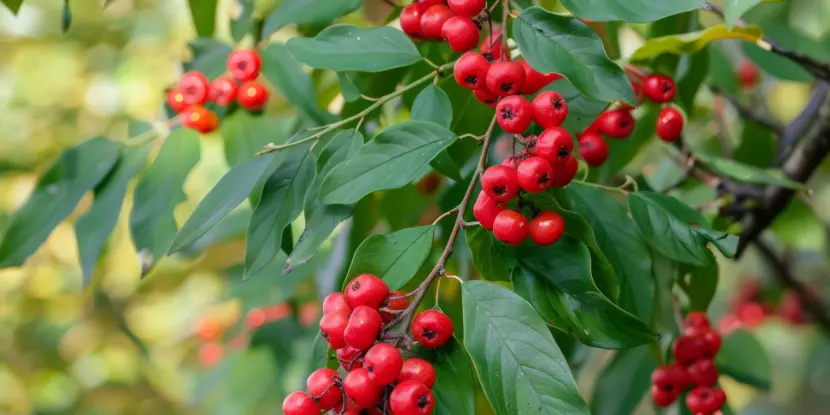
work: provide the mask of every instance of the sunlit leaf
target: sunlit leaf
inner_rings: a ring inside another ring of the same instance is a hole
[[[734,39],[754,42],[762,38],[763,32],[760,27],[756,26],[735,27],[730,30],[722,23],[699,31],[675,35],[666,36],[648,39],[645,44],[635,51],[630,60],[638,61],[650,59],[665,53],[682,55],[687,54],[694,54],[700,51],[711,42],[726,39]]]

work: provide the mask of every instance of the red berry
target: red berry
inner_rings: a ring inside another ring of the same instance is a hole
[[[315,404],[312,398],[304,392],[297,391],[288,395],[284,400],[282,406],[283,415],[319,415],[320,409]]]
[[[258,111],[262,110],[267,102],[269,94],[263,84],[255,81],[250,81],[242,84],[238,91],[237,99],[242,107],[251,111]]]
[[[307,389],[312,398],[315,399],[320,409],[325,410],[331,409],[337,406],[341,403],[342,395],[341,391],[338,386],[341,381],[339,374],[336,370],[326,368],[322,368],[314,371],[307,379]]]
[[[210,100],[221,106],[225,106],[233,103],[236,98],[238,87],[235,80],[229,76],[220,76],[211,83],[211,91]]]
[[[499,125],[505,132],[517,134],[523,133],[530,125],[533,119],[533,112],[531,104],[528,100],[521,96],[517,95],[512,95],[501,99],[496,106],[497,120]]]
[[[447,0],[448,5],[456,14],[470,18],[475,17],[481,13],[486,6],[486,0]]]
[[[218,122],[214,113],[200,105],[191,105],[181,113],[182,125],[186,128],[192,129],[203,133],[208,133],[216,129]]]
[[[706,314],[702,312],[690,312],[686,317],[684,321],[684,327],[710,327],[710,323],[708,318]]]
[[[599,131],[610,138],[615,138],[620,139],[628,137],[633,132],[635,125],[635,121],[629,110],[625,109],[615,109],[617,110],[606,111],[599,116],[598,123]]]
[[[521,188],[528,193],[539,193],[549,188],[552,181],[553,169],[548,161],[541,157],[536,156],[532,156],[523,161],[517,169],[517,180]]]
[[[482,227],[488,230],[493,230],[493,224],[497,215],[504,209],[499,202],[492,198],[483,191],[481,191],[478,196],[474,205],[473,212],[475,218],[480,223]]]
[[[726,397],[722,390],[708,387],[696,387],[689,392],[686,398],[686,405],[691,412],[697,414],[701,413],[706,414],[711,414],[720,409],[726,402]]]
[[[365,350],[372,346],[379,333],[383,323],[379,313],[376,308],[365,306],[359,306],[354,308],[346,326],[343,335],[346,345],[361,350]]]
[[[422,5],[425,9],[435,5],[445,5],[447,4],[447,0],[416,0],[416,3]]]
[[[445,4],[438,4],[429,7],[425,10],[421,19],[421,30],[425,37],[429,39],[442,40],[443,38],[442,30],[444,23],[454,16],[454,14]]]
[[[522,87],[525,79],[525,75],[524,70],[519,62],[511,61],[501,61],[491,64],[486,76],[486,86],[491,92],[499,96],[505,96],[518,94]]]
[[[176,113],[180,113],[187,107],[187,103],[184,102],[184,95],[180,87],[175,87],[168,90],[167,95],[167,103],[170,108]]]
[[[543,74],[535,70],[523,59],[519,59],[518,61],[522,66],[525,72],[525,81],[520,93],[524,95],[529,95],[534,94],[551,83],[563,77],[559,74],[555,73]]]
[[[655,103],[663,103],[670,102],[674,97],[676,93],[676,86],[673,80],[668,76],[660,74],[653,74],[646,77],[643,83],[643,88],[645,96]]]
[[[322,307],[322,311],[324,315],[334,312],[341,311],[346,311],[347,313],[351,313],[352,307],[348,303],[347,298],[345,294],[338,292],[330,294],[324,299]]]
[[[578,162],[574,156],[567,156],[564,162],[553,164],[554,172],[554,179],[552,183],[552,187],[566,187],[574,178],[578,170]]]
[[[258,77],[262,66],[262,61],[257,51],[248,49],[241,49],[233,52],[229,55],[226,64],[228,72],[236,79],[243,82],[252,81]]]
[[[521,244],[526,238],[528,233],[529,223],[526,217],[520,213],[509,209],[506,209],[498,214],[494,222],[493,229],[494,236],[500,241],[509,245],[513,246]]]
[[[363,367],[363,360],[362,351],[348,346],[342,348],[337,350],[336,353],[338,359],[342,367],[347,371],[358,369]]]
[[[683,117],[678,110],[672,107],[667,107],[660,110],[656,125],[656,132],[659,138],[667,142],[673,142],[680,138],[682,134],[684,123]]]
[[[403,32],[413,38],[419,39],[423,39],[424,37],[421,27],[421,20],[425,9],[423,5],[419,3],[413,3],[403,8],[401,12],[400,19],[400,24]]]
[[[557,213],[550,211],[544,211],[539,215],[532,219],[529,224],[528,233],[531,240],[536,244],[540,246],[547,246],[556,242],[563,234],[565,227],[564,219]]]
[[[341,415],[382,415],[381,411],[378,410],[377,407],[367,408],[361,408],[348,399],[346,411]],[[330,412],[325,415],[337,415],[339,412]]]
[[[573,151],[574,145],[572,136],[568,131],[560,127],[553,127],[544,130],[537,138],[532,153],[543,158],[553,164],[560,164],[568,159]]]
[[[753,301],[738,305],[736,308],[736,314],[744,325],[748,327],[756,327],[764,321],[765,317],[765,313],[762,304]]]
[[[436,380],[436,373],[434,367],[428,361],[418,358],[411,358],[404,362],[400,373],[397,380],[401,383],[410,380],[418,381],[431,389],[434,385]]]
[[[714,362],[710,359],[699,359],[688,366],[687,370],[690,382],[696,386],[712,386],[716,384],[718,379],[718,372]]]
[[[434,398],[429,388],[421,382],[411,380],[400,383],[396,386],[390,395],[389,400],[390,407],[392,415],[429,415],[433,413],[434,405]]]
[[[737,69],[737,73],[741,86],[746,89],[755,86],[758,82],[759,77],[760,73],[758,69],[751,61],[747,60],[742,60]]]
[[[534,121],[543,128],[550,128],[559,126],[564,121],[568,114],[568,107],[564,98],[558,93],[554,91],[545,91],[540,94],[534,99],[532,104]]]
[[[320,321],[320,330],[322,335],[333,349],[339,349],[345,347],[346,343],[344,339],[344,332],[349,321],[350,314],[344,310],[333,312],[334,313],[325,314]]]
[[[390,311],[403,311],[408,307],[409,303],[408,299],[402,291],[395,291],[390,293],[386,300],[384,308]],[[382,318],[384,322],[388,322],[394,320],[397,314],[392,313],[384,311],[380,312]]]
[[[208,101],[210,94],[210,84],[205,75],[198,71],[191,71],[184,74],[179,80],[178,87],[181,91],[183,95],[183,99],[184,103],[189,105],[204,104]]]
[[[453,71],[456,82],[461,86],[468,89],[478,89],[484,87],[490,64],[480,53],[470,51],[464,54],[459,58],[454,67]]]
[[[360,274],[348,284],[345,290],[346,299],[349,305],[353,308],[360,306],[366,306],[377,309],[381,307],[388,297],[390,292],[389,288],[381,278],[371,274]]]
[[[388,385],[395,381],[400,373],[403,365],[403,359],[399,350],[394,346],[384,343],[379,343],[371,347],[365,356],[363,365],[369,373],[370,378],[376,385]]]
[[[489,63],[499,60],[503,57],[503,44],[502,33],[500,29],[495,29],[486,37],[480,46],[479,49]]]
[[[678,395],[672,392],[661,389],[655,385],[652,385],[651,390],[651,397],[654,404],[658,406],[663,408],[668,407],[674,403],[677,399]]]
[[[796,293],[789,291],[784,296],[781,301],[778,312],[781,318],[790,323],[796,325],[807,323],[807,317],[805,314],[803,304],[800,298]]]
[[[638,105],[639,104],[640,104],[644,101],[645,97],[645,93],[644,91],[643,84],[640,83],[633,80],[631,80],[632,87],[637,98]]]
[[[580,136],[578,146],[579,154],[588,165],[592,167],[597,167],[603,164],[607,160],[609,153],[609,149],[608,145],[600,135],[595,133],[585,133]]]
[[[260,327],[266,323],[267,318],[266,314],[264,310],[260,308],[256,308],[249,311],[246,315],[246,325],[252,329],[256,329]]]
[[[486,88],[474,89],[473,93],[476,99],[480,102],[492,108],[496,108],[497,103],[499,97],[491,92]]]
[[[445,314],[436,310],[427,310],[417,314],[414,318],[410,327],[412,334],[414,340],[424,347],[430,349],[438,348],[447,342],[451,337],[453,333],[453,324],[449,317]]]
[[[454,16],[444,22],[442,29],[442,35],[449,45],[451,49],[457,52],[465,52],[474,49],[479,42],[480,34],[480,30],[474,21],[468,17]]]
[[[652,373],[651,378],[653,385],[664,391],[669,392],[675,395],[678,395],[684,391],[689,381],[688,374],[684,366],[676,365],[663,366],[657,367]]]
[[[519,186],[517,178],[516,169],[514,168],[498,165],[500,166],[492,166],[486,169],[482,175],[481,182],[483,191],[489,196],[498,202],[505,202],[510,200],[519,194]]]
[[[677,362],[683,365],[688,365],[697,360],[705,357],[708,345],[706,341],[702,335],[681,335],[674,344],[673,354]]]
[[[361,368],[352,371],[344,378],[343,385],[346,395],[358,406],[362,408],[374,408],[381,393],[381,387],[373,382],[370,377],[366,368]]]
[[[214,341],[203,343],[199,349],[199,361],[202,366],[206,367],[210,367],[214,366],[220,362],[224,355],[224,350],[222,344]]]

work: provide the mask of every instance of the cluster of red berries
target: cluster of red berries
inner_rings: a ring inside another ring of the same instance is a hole
[[[264,85],[256,81],[261,71],[262,62],[257,50],[241,49],[231,53],[227,60],[227,68],[228,74],[220,76],[211,83],[203,73],[196,71],[189,71],[180,78],[176,87],[170,89],[167,93],[167,102],[172,110],[181,115],[183,126],[203,133],[209,133],[218,128],[219,120],[215,112],[204,107],[209,101],[220,106],[228,106],[236,102],[244,108],[250,111],[262,111],[268,99],[268,92]]]
[[[721,333],[727,334],[737,329],[744,328],[752,329],[761,325],[769,317],[777,314],[781,319],[793,325],[799,325],[807,323],[808,319],[802,302],[797,293],[790,291],[785,292],[778,302],[772,300],[770,293],[764,293],[760,284],[756,279],[743,280],[736,295],[732,300],[731,312],[723,316],[718,325]]]
[[[480,31],[479,22],[475,18],[485,10],[487,0],[418,0],[402,9],[400,20],[401,28],[408,35],[417,40],[431,40],[446,41],[454,51],[463,52],[473,49],[478,44],[480,37]]]
[[[667,407],[674,403],[681,394],[691,387],[685,402],[688,409],[696,415],[713,415],[726,404],[726,396],[723,390],[715,386],[718,379],[718,372],[713,360],[720,349],[722,340],[720,334],[713,330],[706,315],[699,312],[693,312],[688,315],[684,323],[683,333],[675,342],[673,352],[676,363],[672,365],[657,367],[652,374],[651,396],[654,403],[661,407]]]
[[[307,379],[307,392],[293,392],[285,398],[282,408],[285,415],[318,415],[321,410],[343,415],[381,414],[381,409],[387,408],[392,415],[430,415],[434,408],[434,398],[431,390],[436,380],[436,374],[432,365],[425,360],[415,357],[405,359],[400,349],[410,350],[412,344],[404,334],[385,332],[409,306],[408,296],[400,292],[391,292],[383,280],[372,274],[361,274],[348,284],[344,293],[332,293],[324,299],[320,330],[330,347],[335,350],[339,362],[346,374],[343,378],[338,371],[326,368],[317,369]],[[415,315],[410,327],[412,338],[421,346],[430,349],[444,345],[453,335],[453,324],[447,315],[435,310],[428,310]]]

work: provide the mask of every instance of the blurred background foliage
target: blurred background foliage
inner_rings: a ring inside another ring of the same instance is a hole
[[[123,213],[89,289],[84,291],[72,223],[89,207],[90,196],[23,267],[0,271],[0,414],[277,414],[284,395],[301,386],[318,356],[314,351],[319,298],[336,286],[355,247],[367,235],[433,221],[459,189],[437,176],[428,176],[421,182],[362,201],[354,219],[345,223],[310,263],[285,278],[277,268],[243,283],[240,272],[246,211],[242,208],[183,255],[165,259],[149,277],[142,279]],[[104,10],[99,1],[70,1],[71,27],[62,33],[63,2],[58,0],[27,0],[17,15],[0,6],[0,231],[26,198],[40,172],[64,149],[86,138],[101,135],[124,140],[134,119],[162,122],[164,90],[177,79],[191,54],[186,44],[197,36],[186,0],[115,0]],[[755,330],[772,362],[771,393],[724,380],[731,407],[742,414],[824,414],[830,398],[830,346],[812,325],[794,324],[792,316],[778,317],[789,294],[776,285],[768,266],[753,253],[737,263],[721,262],[719,293],[709,315]],[[830,164],[809,183],[815,193],[811,202],[796,201],[772,228],[775,241],[796,276],[824,294],[828,293],[828,226],[830,218]],[[746,16],[746,21],[777,29],[787,40],[821,56],[830,56],[830,0],[792,0],[761,5]],[[714,132],[724,128],[745,161],[769,159],[773,147],[772,138],[741,123],[719,99],[703,89],[692,111],[691,144],[703,149],[717,144]],[[791,120],[807,102],[812,81],[786,72],[774,62],[764,66],[764,83],[741,98],[785,122]],[[203,138],[201,161],[185,183],[188,200],[176,209],[180,225],[227,168],[221,132]],[[612,352],[572,345],[563,339],[561,346],[571,358],[583,395],[588,396]],[[748,51],[737,43],[722,42],[707,49],[710,81],[726,88],[737,85],[733,70]],[[667,185],[677,169],[658,148],[648,148],[626,169],[656,188]],[[267,113],[272,124],[263,134],[286,137],[300,115],[275,93]],[[314,72],[318,104],[336,111],[344,104],[335,77]],[[391,9],[382,0],[366,0],[363,8],[343,19],[353,24],[381,25]],[[233,0],[220,0],[217,9],[217,39],[232,44],[229,19],[240,11]],[[629,56],[642,42],[648,27],[636,25],[620,30],[621,57]],[[476,277],[465,250],[459,250],[448,270],[466,279]],[[440,302],[450,314],[458,313],[458,286],[446,282]],[[679,189],[677,195],[693,205],[713,199],[699,188]],[[248,326],[264,314],[269,322],[254,332]],[[276,41],[297,34],[291,26],[275,35]],[[257,3],[258,13],[271,8],[278,0]],[[388,124],[407,115],[384,114]],[[716,23],[710,15],[701,15],[703,25]],[[747,300],[746,292],[757,288],[759,294]],[[768,309],[758,318],[756,303]],[[487,408],[486,400],[480,398],[478,408]]]

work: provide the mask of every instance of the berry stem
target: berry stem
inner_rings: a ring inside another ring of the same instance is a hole
[[[442,214],[433,221],[432,226],[434,226],[438,224],[441,220],[457,212],[459,208],[457,207],[456,207]]]

